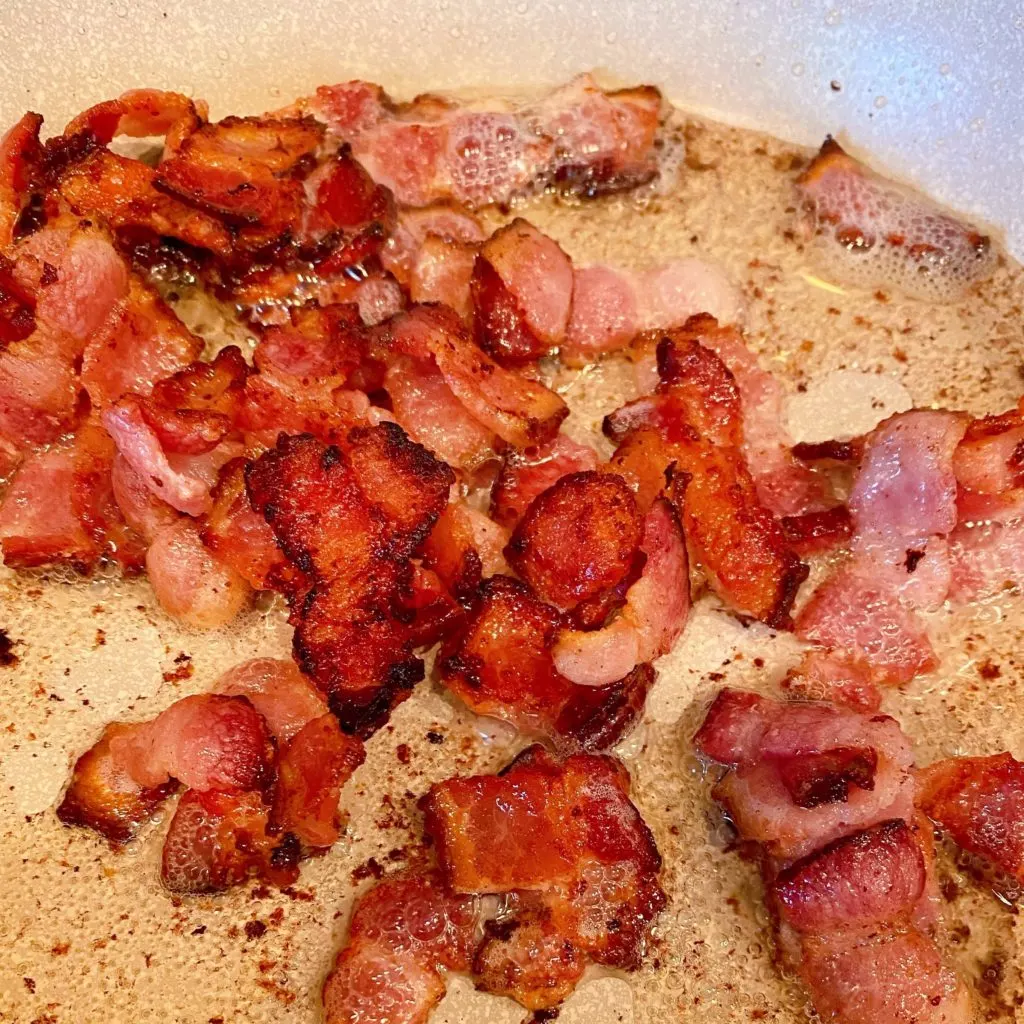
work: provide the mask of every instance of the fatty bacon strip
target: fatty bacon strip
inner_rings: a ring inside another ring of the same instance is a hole
[[[322,698],[291,662],[263,658],[236,666],[218,680],[212,693],[182,698],[149,722],[108,724],[97,743],[77,760],[70,784],[56,813],[65,824],[90,827],[117,847],[133,839],[180,786],[185,786],[163,843],[162,880],[169,891],[186,894],[222,891],[254,875],[282,885],[295,881],[299,857],[330,847],[339,837],[344,818],[338,808],[339,791],[365,757],[360,740],[343,734]]]
[[[323,989],[327,1024],[354,1024],[358,1021],[423,1024],[445,991],[439,968],[471,973],[479,989],[511,997],[530,1010],[552,1010],[572,992],[588,962],[634,971],[642,962],[651,924],[666,902],[658,881],[661,861],[652,836],[629,797],[629,774],[612,758],[579,754],[560,761],[538,747],[529,748],[499,775],[451,779],[433,786],[423,801],[427,831],[437,851],[439,869],[400,874],[378,884],[357,905],[348,936]]]
[[[698,752],[728,769],[712,791],[745,842],[757,845],[781,961],[801,978],[821,1019],[841,1024],[968,1024],[973,1018],[968,989],[944,961],[935,940],[938,919],[932,832],[926,819],[914,810],[916,787],[909,744],[896,722],[885,716],[872,717],[826,703],[782,703],[741,691],[723,690],[716,699],[694,741]]]

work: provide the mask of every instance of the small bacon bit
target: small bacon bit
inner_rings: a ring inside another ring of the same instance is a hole
[[[796,183],[810,217],[810,229],[822,237],[821,255],[848,281],[868,287],[896,286],[913,298],[950,303],[962,297],[970,286],[990,275],[995,261],[988,236],[949,215],[929,199],[876,174],[848,155],[830,136]]]
[[[456,311],[464,322],[471,323],[474,303],[472,287],[478,247],[436,236],[431,234],[419,245],[409,277],[409,296],[414,303],[441,303]]]
[[[798,666],[791,670],[782,681],[781,686],[797,697],[808,700],[827,701],[848,706],[864,712],[876,712],[881,704],[881,693],[873,682],[871,669],[841,653],[813,650],[806,654]]]
[[[265,720],[245,697],[209,694],[182,698],[151,721],[128,733],[111,738],[110,754],[135,781],[146,787],[160,786],[172,778],[197,791],[262,788],[270,781],[273,750]]]
[[[798,807],[811,808],[834,802],[847,802],[851,785],[867,791],[874,790],[874,779],[877,768],[877,753],[872,749],[853,746],[838,746],[823,752],[803,755],[778,762],[779,776],[792,800]]]
[[[522,730],[551,738],[563,746],[596,749],[612,745],[622,737],[635,720],[654,675],[641,667],[631,674],[632,665],[610,686],[598,688],[576,687],[556,671],[550,651],[562,623],[558,612],[538,599],[523,583],[498,574],[482,583],[475,606],[461,629],[444,644],[438,662],[443,683],[476,712],[510,721]]]
[[[0,348],[5,349],[10,343],[24,340],[32,334],[36,328],[35,308],[36,304],[35,296],[18,282],[15,272],[15,265],[6,257],[0,254]]]
[[[155,787],[144,787],[132,778],[119,758],[112,756],[111,745],[114,740],[122,740],[147,727],[143,724],[112,723],[106,727],[99,740],[77,760],[69,786],[57,810],[57,816],[66,825],[87,827],[99,833],[115,846],[129,842],[156,813],[164,800],[177,789],[177,782],[169,780]]]
[[[400,620],[406,622],[410,642],[415,649],[429,648],[442,641],[454,631],[461,622],[464,610],[437,573],[432,570],[414,562],[411,567],[411,578],[407,591],[399,594],[400,610],[397,614]]]
[[[685,628],[691,606],[689,572],[685,542],[677,515],[668,501],[658,498],[644,519],[640,549],[646,560],[640,578],[626,590],[624,608],[610,624],[594,631],[561,630],[552,651],[554,666],[567,678],[578,685],[602,687],[625,676],[640,664],[653,661],[669,652]]]
[[[512,535],[505,553],[516,572],[527,581],[542,600],[563,608],[570,608],[620,584],[633,565],[641,537],[641,519],[632,493],[623,479],[615,474],[590,471],[566,476],[533,500]]]
[[[509,571],[503,552],[508,540],[508,533],[481,513],[460,502],[452,502],[448,506],[423,544],[424,564],[437,573],[440,578],[455,597],[468,605],[475,599],[481,579]]]
[[[272,736],[279,746],[287,743],[309,722],[325,714],[327,707],[319,692],[301,673],[293,662],[279,659],[261,658],[248,661],[232,668],[218,679],[215,690],[222,695],[245,697],[265,720]]]
[[[486,239],[487,234],[478,218],[456,203],[444,202],[419,209],[400,209],[396,226],[381,252],[381,260],[384,266],[403,282],[409,281],[415,270],[422,247],[432,240],[455,246],[475,256],[478,245]],[[472,271],[472,259],[470,259],[466,278],[467,298],[469,277]]]
[[[454,394],[476,420],[514,447],[524,448],[551,440],[569,410],[561,398],[544,386],[498,365],[473,343],[466,329],[456,315],[443,307],[418,306],[395,318],[386,325],[386,342],[392,349],[417,358],[433,358],[442,376]]]
[[[504,365],[517,365],[531,362],[557,348],[565,337],[573,289],[572,262],[555,241],[521,217],[497,231],[484,245],[476,261],[472,279],[472,297],[476,314],[475,335],[478,345]]]
[[[198,792],[190,790],[182,796],[170,825],[163,848],[161,879],[169,892],[192,895],[225,891],[253,876],[260,876],[276,884],[288,885],[298,877],[297,850],[294,844],[268,833],[268,811],[259,794],[252,792]]]
[[[698,341],[715,327],[706,317],[698,317],[664,336],[658,346],[659,371],[662,381],[655,396],[627,405],[606,419],[605,432],[622,440],[610,464],[637,488],[641,508],[648,504],[665,487],[665,473],[671,466],[678,475],[669,497],[679,509],[685,534],[717,594],[736,608],[780,629],[790,626],[789,611],[807,569],[787,544],[780,524],[761,502],[740,447],[743,435],[739,392],[734,378],[719,357]]]
[[[514,527],[533,500],[564,476],[574,473],[596,470],[600,461],[594,448],[574,441],[565,434],[559,433],[547,444],[521,451],[509,452],[505,457],[498,477],[493,487],[490,514],[495,521],[510,529]]]
[[[146,554],[145,564],[150,583],[162,607],[168,614],[190,626],[202,629],[214,628],[231,622],[249,599],[251,589],[242,577],[226,563],[221,561],[202,542],[198,527],[191,519],[183,518],[160,532],[152,542]]]
[[[1024,416],[1018,409],[1001,415],[972,420],[952,460],[959,488],[958,503],[960,522],[1008,522],[1024,517]]]
[[[384,386],[390,397],[395,418],[415,440],[422,444],[449,465],[470,473],[495,457],[496,449],[501,443],[492,431],[476,420],[454,394],[433,362],[409,357],[399,357],[393,361],[386,374]]]
[[[77,388],[73,364],[65,353],[62,337],[45,329],[36,331],[25,340],[13,342],[0,350],[0,435],[14,451],[21,451],[57,440],[64,431],[72,425],[76,412]]]
[[[398,874],[379,883],[361,899],[352,918],[347,939],[326,980],[323,993],[326,1024],[425,1024],[433,1007],[440,1001],[446,989],[438,968],[469,971],[480,922],[480,900],[470,896],[451,895],[436,872]]]
[[[276,764],[277,774],[271,818],[272,826],[293,834],[305,848],[324,848],[332,846],[339,838],[343,821],[338,809],[339,795],[342,787],[365,758],[364,746],[359,739],[343,734],[334,716],[327,713],[306,723],[298,733],[281,748]]]
[[[987,859],[1000,869],[1024,884],[1024,763],[1017,761],[1008,752],[986,757],[951,758],[934,763],[918,773],[918,806],[962,847]]]
[[[787,543],[800,555],[825,552],[846,544],[853,533],[852,521],[847,505],[835,505],[830,508],[782,517],[780,521]]]

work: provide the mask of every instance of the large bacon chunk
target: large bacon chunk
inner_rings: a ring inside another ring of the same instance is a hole
[[[566,748],[603,749],[615,743],[627,731],[642,710],[646,694],[653,681],[653,671],[646,665],[633,663],[604,687],[576,686],[556,670],[551,651],[563,625],[563,616],[555,609],[539,600],[524,583],[498,574],[483,582],[468,620],[444,643],[438,664],[444,684],[476,712],[508,720],[524,731],[551,738],[555,743]]]
[[[657,172],[654,147],[662,100],[656,88],[644,87],[607,92],[600,90],[589,75],[583,75],[534,103],[495,109],[464,107],[437,96],[422,96],[407,104],[396,104],[377,86],[358,81],[322,88],[301,106],[327,122],[333,132],[352,143],[354,153],[376,180],[388,186],[402,204],[419,207],[450,198],[474,206],[508,202],[516,196],[548,185],[588,196],[628,188],[650,180]]]
[[[1019,882],[1024,882],[1024,763],[1016,760],[1008,752],[991,756],[952,758],[933,763],[918,773],[918,804],[925,813],[947,831],[960,846],[987,859],[1000,870],[1012,876]]]
[[[741,448],[743,437],[741,402],[734,376],[700,338],[713,326],[699,316],[682,328],[665,334],[657,346],[661,382],[655,395],[627,405],[606,419],[605,431],[621,442],[610,464],[635,486],[643,508],[666,486],[666,471],[671,469],[676,481],[669,495],[678,508],[686,537],[717,594],[738,610],[778,627],[789,626],[789,610],[808,569],[787,544],[781,525],[762,503]]]

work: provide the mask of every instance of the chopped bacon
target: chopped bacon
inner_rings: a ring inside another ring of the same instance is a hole
[[[472,295],[475,312],[475,334],[478,345],[504,365],[517,365],[531,362],[557,348],[565,337],[573,289],[572,262],[555,241],[522,218],[517,218],[493,234],[481,248],[472,274]]]
[[[385,341],[394,350],[416,358],[433,359],[445,382],[466,409],[477,421],[514,447],[523,448],[550,440],[569,411],[563,400],[543,385],[496,364],[472,341],[467,330],[455,314],[443,307],[418,306],[395,318],[386,325]]]
[[[39,163],[42,153],[39,134],[43,121],[42,115],[28,112],[0,138],[0,248],[5,250],[13,243],[16,227],[26,201],[33,167]]]
[[[253,507],[265,517],[287,559],[312,580],[312,588],[292,605],[297,663],[329,698],[332,708],[350,731],[374,728],[423,674],[422,662],[411,654],[412,639],[398,617],[411,575],[409,556],[427,534],[446,505],[454,474],[424,449],[410,441],[396,424],[351,431],[345,449],[324,445],[309,436],[281,437],[275,449],[263,455],[245,471],[248,491]]]
[[[164,800],[177,789],[177,781],[169,780],[155,787],[144,787],[134,780],[120,759],[112,755],[111,742],[123,739],[145,728],[144,724],[112,723],[106,727],[99,740],[77,760],[69,786],[57,810],[58,817],[66,825],[87,827],[101,834],[113,845],[121,845],[133,839],[144,825],[155,816]]]
[[[809,215],[810,228],[821,237],[829,268],[839,270],[845,279],[868,288],[896,286],[912,297],[933,301],[957,301],[973,283],[990,275],[995,260],[989,238],[948,214],[929,199],[876,174],[846,153],[830,135],[798,180],[797,187]]]
[[[479,219],[456,203],[442,202],[424,208],[400,210],[395,228],[382,250],[381,259],[384,266],[404,282],[414,275],[419,253],[424,245],[432,240],[463,248],[475,257],[477,245],[485,240],[487,235]],[[473,269],[471,264],[466,277],[467,297],[468,293],[468,279]]]
[[[276,763],[277,775],[271,819],[272,825],[296,836],[304,848],[323,848],[332,846],[339,837],[343,819],[338,810],[339,795],[343,785],[365,758],[363,744],[358,738],[344,735],[333,715],[326,713],[307,722],[281,749]]]
[[[263,717],[271,734],[279,747],[287,743],[308,723],[326,713],[327,707],[321,695],[290,660],[259,658],[242,663],[227,671],[217,681],[215,691],[226,696],[244,696]]]
[[[866,712],[876,712],[881,704],[881,694],[873,680],[871,671],[864,663],[853,660],[849,655],[837,652],[829,652],[815,649],[806,653],[800,664],[790,671],[782,681],[780,686],[802,699],[833,702]]]
[[[632,569],[641,537],[641,519],[633,494],[624,480],[615,474],[589,471],[565,476],[533,500],[513,533],[506,551],[510,563],[542,600],[563,608],[570,608],[618,585]]]
[[[166,888],[173,893],[192,895],[225,891],[253,876],[258,876],[280,885],[290,884],[298,877],[297,850],[293,841],[268,831],[268,809],[257,792],[199,792],[191,790],[183,794],[170,824],[163,848],[161,878]]]
[[[1016,760],[1008,752],[991,756],[951,758],[937,762],[918,772],[918,806],[962,847],[987,859],[1000,870],[1012,876],[1019,882],[1024,882],[1024,763]]]
[[[647,665],[630,666],[609,685],[597,688],[574,685],[557,672],[550,652],[563,624],[561,614],[538,599],[523,583],[498,574],[482,582],[473,611],[459,630],[443,645],[438,663],[443,683],[477,713],[507,719],[524,731],[547,737],[566,748],[603,749],[614,744],[628,731],[643,707],[645,696],[653,681],[653,672]]]
[[[153,493],[146,485],[145,481],[120,454],[116,454],[111,465],[111,485],[114,499],[127,524],[147,543],[151,543],[162,530],[180,519],[180,513]]]
[[[691,605],[689,571],[685,541],[676,513],[668,501],[657,499],[644,519],[640,549],[646,560],[639,578],[626,590],[623,608],[610,623],[597,630],[561,630],[552,651],[553,662],[559,672],[573,682],[585,686],[602,687],[626,676],[638,665],[653,661],[669,652],[685,628]]]
[[[846,544],[852,535],[853,529],[850,513],[847,505],[839,504],[828,508],[789,516],[783,516],[780,520],[785,537],[790,546],[800,555],[825,552]]]
[[[507,531],[480,512],[461,502],[452,502],[447,507],[424,542],[423,548],[424,564],[434,571],[457,599],[469,605],[474,600],[481,580],[509,570],[503,553],[509,537]]]
[[[409,296],[414,303],[441,303],[456,311],[464,322],[471,323],[474,303],[471,287],[477,258],[477,247],[430,235],[419,247],[409,279]]]
[[[1024,517],[1024,414],[1018,409],[1001,415],[984,417],[970,421],[963,439],[954,454],[954,469],[959,487],[958,503],[960,522],[1007,522]]]
[[[152,542],[146,554],[145,563],[149,581],[163,609],[174,618],[195,628],[206,629],[225,625],[232,621],[249,599],[252,590],[241,575],[203,544],[199,528],[193,520],[184,517],[159,532]]]
[[[135,89],[126,92],[116,99],[102,102],[77,115],[66,127],[63,134],[68,137],[86,131],[91,132],[101,144],[106,145],[119,135],[140,138],[155,136],[166,136],[165,153],[173,153],[184,138],[198,128],[208,114],[204,101],[194,101],[181,94],[153,89]]]
[[[603,265],[575,268],[573,278],[572,309],[561,354],[562,358],[572,364],[581,364],[607,353],[624,349],[640,331],[663,330],[682,325],[692,316],[705,312],[723,324],[732,324],[742,317],[742,303],[734,285],[717,266],[697,259],[682,259],[641,272],[634,273]]]
[[[439,968],[465,971],[470,969],[481,918],[480,900],[471,896],[451,895],[436,872],[410,872],[386,878],[369,891],[358,903],[348,930],[348,937],[325,982],[323,994],[326,1024],[426,1024],[430,1012],[446,991]]]
[[[354,153],[376,179],[389,187],[403,205],[422,206],[450,198],[475,206],[507,202],[516,196],[548,185],[589,196],[629,188],[649,180],[657,174],[654,146],[661,106],[661,94],[650,86],[604,93],[588,75],[583,75],[535,103],[498,110],[481,110],[460,106],[437,96],[421,96],[407,104],[396,104],[377,87],[361,81],[322,88],[302,106],[327,122],[331,130],[352,143]]]
[[[606,419],[605,430],[621,442],[610,464],[637,488],[641,507],[647,507],[665,486],[665,472],[671,468],[676,475],[668,495],[679,510],[687,539],[717,594],[737,609],[779,628],[790,625],[789,611],[807,569],[786,542],[782,527],[760,500],[741,448],[743,433],[739,390],[734,377],[719,358],[699,340],[714,328],[701,316],[664,336],[657,347],[661,382],[655,395],[627,405]]]
[[[1006,523],[964,523],[957,527],[950,536],[950,550],[951,578],[950,597],[955,601],[968,602],[990,597],[1010,588],[1017,590],[1024,586],[1024,520],[1017,519]]]
[[[508,528],[514,527],[534,499],[554,485],[559,479],[568,474],[596,470],[600,459],[593,448],[576,442],[563,433],[558,433],[552,440],[543,445],[521,451],[512,451],[505,455],[501,470],[492,490],[491,515],[495,521]]]

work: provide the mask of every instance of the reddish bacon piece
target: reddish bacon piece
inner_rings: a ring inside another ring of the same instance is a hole
[[[446,989],[438,968],[466,971],[471,967],[473,950],[477,942],[481,913],[478,898],[451,894],[435,872],[411,873],[390,877],[376,885],[359,901],[349,927],[348,937],[324,985],[325,1024],[426,1024],[430,1011],[441,999]]]
[[[1008,589],[1019,590],[1024,584],[1024,520],[1016,519],[1007,523],[960,524],[950,537],[951,590],[950,597],[957,601],[966,602],[990,597]]]
[[[855,661],[846,654],[813,650],[806,654],[798,666],[791,670],[782,681],[781,686],[802,699],[824,701],[845,705],[864,712],[876,712],[881,704],[881,694],[872,679],[873,673],[864,663]]]
[[[25,203],[35,168],[43,155],[39,135],[43,120],[41,115],[28,112],[0,138],[0,248],[6,250],[13,242],[16,225]]]
[[[498,574],[482,583],[475,607],[462,628],[444,644],[438,664],[443,682],[475,712],[511,721],[522,730],[549,737],[567,748],[602,749],[614,744],[625,734],[643,708],[646,693],[653,681],[653,672],[647,665],[631,666],[610,684],[599,688],[576,686],[557,672],[550,651],[563,624],[559,612],[542,602],[523,583]]]
[[[374,179],[387,185],[402,204],[420,207],[450,197],[473,206],[507,202],[515,196],[550,184],[560,189],[591,195],[628,188],[652,179],[657,172],[653,148],[662,104],[659,92],[649,86],[604,93],[587,74],[533,104],[502,110],[478,110],[459,106],[439,96],[422,96],[408,104],[395,104],[377,87],[361,81],[323,88],[303,105],[349,142]]]
[[[64,135],[71,136],[84,131],[91,132],[101,144],[106,145],[119,135],[140,138],[155,136],[166,136],[165,153],[173,153],[184,139],[201,125],[208,112],[204,101],[193,101],[182,94],[152,89],[128,90],[115,100],[106,101],[89,108],[74,118],[65,128]]]
[[[405,283],[414,275],[419,253],[424,244],[433,240],[464,247],[475,256],[476,246],[487,238],[487,234],[478,218],[456,203],[441,202],[421,209],[409,208],[400,210],[395,228],[380,254],[383,265]],[[466,277],[467,296],[469,275],[472,271],[471,264]]]
[[[951,758],[934,763],[918,773],[918,806],[947,832],[960,846],[987,859],[999,869],[1014,877],[1019,882],[1024,882],[1024,763],[1015,760],[1008,752],[987,757]]]
[[[512,535],[505,553],[516,572],[527,581],[542,600],[563,608],[570,608],[618,585],[633,567],[641,537],[641,518],[632,493],[623,479],[615,474],[590,471],[565,476],[533,500]]]
[[[127,524],[147,543],[151,543],[164,528],[171,525],[180,518],[180,514],[171,506],[154,495],[140,476],[121,455],[116,454],[111,465],[111,486],[114,499]]]
[[[290,660],[261,658],[244,662],[225,673],[217,680],[216,691],[224,695],[245,697],[263,717],[271,734],[279,746],[287,743],[308,723],[324,715],[328,708],[321,695]]]
[[[954,469],[959,487],[958,504],[961,522],[1008,522],[1021,518],[1024,513],[1024,416],[1019,409],[1001,415],[985,417],[971,421],[954,455]]]
[[[927,198],[878,175],[847,154],[830,135],[796,184],[811,219],[811,230],[822,236],[822,251],[829,267],[839,270],[844,278],[866,287],[898,287],[912,297],[939,302],[957,301],[972,284],[990,275],[994,260],[989,238],[943,211],[939,206]]]
[[[471,323],[473,318],[473,279],[478,257],[478,246],[431,235],[419,245],[408,279],[409,296],[414,303],[441,303],[453,309],[465,323]]]
[[[475,335],[478,345],[504,365],[517,365],[531,362],[557,348],[565,337],[573,291],[572,262],[555,241],[520,217],[498,231],[485,243],[476,259],[471,285],[475,319]]]
[[[690,575],[683,533],[674,509],[664,498],[658,498],[644,519],[640,549],[646,560],[639,579],[626,590],[624,607],[609,624],[598,630],[561,630],[552,651],[555,666],[567,679],[584,686],[604,686],[625,676],[641,663],[653,661],[668,653],[685,628],[690,612]]]
[[[680,513],[686,538],[718,594],[737,609],[779,628],[789,625],[789,610],[807,570],[787,544],[780,524],[762,504],[741,450],[743,434],[739,391],[734,378],[721,360],[698,340],[713,328],[705,318],[695,318],[685,327],[665,335],[658,345],[659,371],[662,381],[655,396],[629,404],[606,418],[605,430],[621,442],[610,464],[636,487],[643,508],[666,486],[665,472],[671,468],[678,477],[669,494]]]
[[[457,599],[470,605],[475,599],[481,580],[509,570],[503,553],[508,540],[508,533],[482,513],[460,502],[451,502],[438,520],[423,546],[424,564],[434,571]]]
[[[473,342],[458,317],[443,307],[419,306],[393,319],[387,326],[385,340],[391,349],[419,359],[433,359],[445,382],[472,417],[512,446],[523,448],[550,440],[569,411],[563,400],[544,386],[496,364]]]

